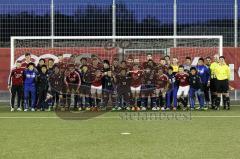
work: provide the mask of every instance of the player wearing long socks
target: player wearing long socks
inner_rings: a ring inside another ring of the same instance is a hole
[[[131,82],[131,88],[132,100],[131,102],[132,106],[132,110],[138,110],[136,111],[140,110],[141,102],[140,95],[142,80],[142,72],[137,64],[136,63],[133,67],[132,71],[130,71],[131,79],[132,79]]]
[[[67,92],[67,107],[64,108],[68,110],[69,110],[71,105],[71,96],[73,93],[75,100],[78,100],[79,90],[81,83],[81,79],[79,74],[75,69],[75,68],[74,64],[70,64],[69,66],[69,70],[70,71],[66,72],[64,79],[64,82],[66,86]],[[74,109],[78,108],[77,107],[77,102],[74,102]]]
[[[187,109],[188,101],[189,86],[189,75],[185,72],[184,71],[184,66],[180,65],[179,68],[178,73],[176,75],[176,80],[179,85],[178,91],[177,92],[178,104],[182,104],[183,106],[183,110],[186,110]]]
[[[215,109],[216,108],[217,100],[216,101],[217,97],[217,90],[216,86],[217,80],[216,76],[215,71],[218,66],[219,60],[219,55],[217,54],[215,55],[214,56],[214,62],[211,63],[210,68],[210,72],[211,76],[210,83],[211,99],[211,105],[212,109]]]
[[[216,104],[216,108],[214,109],[219,110],[220,108],[220,98],[222,94],[223,96],[223,108],[228,110],[230,109],[230,105],[229,90],[229,85],[230,73],[230,69],[228,65],[227,65],[225,61],[225,57],[224,56],[220,56],[219,59],[219,63],[217,67],[215,69],[215,73],[217,81],[216,82],[216,89],[217,93]]]
[[[152,110],[159,110],[161,107],[161,110],[165,110],[164,102],[166,97],[166,93],[169,87],[169,79],[167,75],[163,73],[165,72],[164,71],[162,67],[159,67],[157,71],[158,71],[156,77],[156,90],[157,104],[157,108],[153,107]]]
[[[149,96],[151,100],[151,104],[150,107],[152,108],[157,106],[156,99],[155,83],[156,81],[155,70],[154,70],[149,67],[147,67],[144,72],[143,75],[142,85],[141,90],[141,110],[146,110],[148,106],[148,100]]]

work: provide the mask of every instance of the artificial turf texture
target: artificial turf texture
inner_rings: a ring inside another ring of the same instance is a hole
[[[210,110],[206,111],[195,111],[191,112],[192,118],[185,119],[165,118],[155,118],[151,120],[144,118],[132,118],[127,120],[119,117],[119,114],[124,115],[124,113],[118,112],[107,112],[95,117],[90,117],[83,120],[80,114],[72,114],[74,117],[79,116],[80,118],[68,118],[63,119],[58,117],[55,112],[10,112],[7,104],[0,104],[0,158],[3,159],[240,159],[240,107],[235,106],[229,111],[214,111]],[[123,135],[120,133],[131,133],[128,135]],[[187,116],[189,112],[184,112]],[[90,114],[97,113],[92,111]]]

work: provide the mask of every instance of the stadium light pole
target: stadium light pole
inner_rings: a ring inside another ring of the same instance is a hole
[[[116,36],[116,0],[113,0],[112,7],[112,36]],[[113,39],[113,45],[115,43],[115,39]]]
[[[238,46],[238,0],[235,0],[234,3],[234,47],[237,48]],[[237,92],[235,89],[234,93],[235,101],[237,98]]]
[[[53,38],[54,34],[54,0],[51,0],[51,35]],[[54,40],[52,37],[51,42],[51,46],[53,49],[54,45]]]
[[[173,13],[174,11],[173,16],[174,16],[173,19],[173,27],[174,31],[173,29],[174,33],[174,36],[177,36],[177,0],[174,0],[173,9]],[[178,39],[174,38],[174,47],[178,46],[177,45],[177,40]]]

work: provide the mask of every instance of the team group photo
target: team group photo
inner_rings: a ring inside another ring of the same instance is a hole
[[[0,159],[239,159],[240,153],[240,44],[240,0],[0,0]]]
[[[133,110],[131,111],[159,110],[163,111],[180,109],[185,110],[204,110],[211,109],[220,110],[221,96],[223,101],[223,109],[230,110],[229,85],[230,73],[230,69],[225,60],[224,56],[214,55],[213,60],[211,57],[199,58],[196,66],[192,66],[192,61],[191,57],[186,57],[184,63],[179,64],[177,57],[171,57],[167,55],[161,58],[160,61],[154,61],[151,54],[147,54],[145,62],[140,63],[138,59],[130,56],[126,61],[120,61],[117,57],[113,61],[103,60],[96,57],[87,58],[83,57],[78,64],[73,62],[75,57],[63,58],[63,55],[58,55],[59,60],[55,64],[53,59],[39,59],[38,63],[31,62],[31,53],[25,53],[25,62],[16,61],[16,67],[11,70],[8,86],[11,93],[11,111],[15,111],[15,98],[17,98],[17,104],[16,108],[18,111],[27,110],[36,111],[69,110],[73,106],[73,110],[79,110],[96,111],[105,110],[110,105],[112,110]],[[196,107],[196,100],[198,103]]]

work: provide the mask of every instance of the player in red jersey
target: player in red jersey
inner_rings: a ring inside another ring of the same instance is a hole
[[[16,61],[16,67],[12,69],[10,74],[9,76],[8,83],[8,87],[11,93],[11,111],[14,111],[14,107],[15,97],[17,93],[17,110],[20,111],[22,110],[20,106],[21,102],[22,104],[23,96],[23,74],[24,68],[21,67],[21,65],[20,61]]]
[[[92,61],[92,66],[90,72],[91,70],[91,99],[90,104],[92,108],[92,110],[99,110],[99,109],[101,106],[102,90],[102,66],[98,59],[94,57]]]
[[[154,61],[151,53],[147,54],[146,60],[147,61],[143,62],[142,66],[144,69],[149,67],[152,68],[152,69],[156,67],[156,63]]]
[[[190,87],[189,84],[189,73],[188,75],[185,71],[184,73],[184,67],[185,66],[181,65],[179,66],[179,70],[175,77],[176,78],[176,82],[177,82],[179,86],[177,94],[178,102],[178,104],[182,103],[184,107],[183,110],[186,110],[187,109],[188,99],[188,95]]]
[[[132,71],[130,71],[131,79],[132,79],[131,83],[131,87],[132,99],[133,100],[132,103],[133,105],[132,110],[140,110],[141,102],[140,95],[142,80],[142,69],[141,71],[139,67],[136,63],[133,67]]]
[[[25,58],[22,63],[21,66],[21,67],[25,69],[26,67],[27,69],[28,64],[34,61],[31,60],[31,53],[25,53]]]
[[[141,110],[146,110],[146,109],[148,106],[148,97],[152,98],[151,99],[151,107],[156,107],[156,100],[155,83],[156,81],[155,70],[151,69],[151,66],[146,68],[143,74],[141,90]]]
[[[74,101],[75,99],[74,106],[75,110],[77,107],[77,102],[78,98],[79,90],[81,83],[81,79],[79,74],[75,69],[74,65],[72,64],[73,65],[69,65],[69,71],[67,72],[66,73],[64,78],[64,82],[66,86],[67,92],[67,104],[68,108],[66,109],[69,109],[71,104],[71,94],[74,94]]]
[[[166,93],[169,87],[169,79],[167,75],[165,74],[164,73],[163,67],[162,69],[161,66],[158,70],[156,79],[156,89],[157,103],[157,107],[153,107],[152,110],[159,110],[161,106],[161,110],[165,110],[164,103],[166,97]]]

